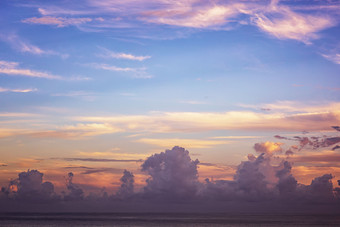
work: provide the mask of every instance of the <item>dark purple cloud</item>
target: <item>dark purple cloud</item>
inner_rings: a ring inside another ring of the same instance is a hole
[[[124,199],[133,196],[134,192],[134,175],[130,172],[126,170],[124,170],[123,175],[120,179],[121,183],[121,185],[119,189],[116,194],[117,194],[117,197]]]
[[[191,159],[188,151],[183,148],[175,146],[172,150],[167,150],[159,154],[155,154],[146,159],[141,168],[142,171],[147,173],[151,176],[147,180],[144,190],[146,195],[149,195],[154,198],[156,197],[165,198],[189,198],[195,196],[197,192],[198,178],[197,166],[199,162],[196,158],[195,162]]]
[[[333,150],[337,149],[340,147],[335,144],[340,143],[340,137],[338,136],[331,136],[323,135],[322,137],[314,136],[309,137],[303,136],[304,137],[296,136],[292,137],[292,138],[280,136],[281,135],[275,135],[274,138],[278,139],[296,141],[298,142],[297,150],[301,150],[305,148],[309,148],[313,149],[324,148],[329,147],[335,145],[332,149]],[[340,127],[338,126],[332,126],[335,130],[340,131]],[[295,150],[295,146],[291,148]]]
[[[23,172],[19,173],[18,178],[14,180],[10,181],[10,182],[7,188],[3,187],[2,191],[11,197],[18,200],[25,201],[45,202],[51,200],[53,200],[57,198],[54,191],[54,185],[50,182],[47,181],[43,182],[43,174],[37,170],[27,170],[27,172]]]
[[[135,191],[134,180],[134,173],[124,169],[123,175],[120,179],[121,184],[117,191],[108,193],[103,189],[97,194],[86,195],[83,188],[73,182],[74,175],[71,171],[66,177],[65,192],[57,196],[52,183],[43,181],[43,174],[36,170],[29,171],[20,173],[18,178],[11,181],[8,187],[3,187],[0,194],[0,209],[5,211],[10,203],[12,207],[19,207],[28,211],[33,207],[37,207],[35,201],[46,201],[51,209],[65,211],[98,211],[97,207],[106,211],[178,211],[233,211],[241,212],[246,210],[256,212],[267,210],[269,213],[273,209],[287,211],[300,211],[307,212],[316,210],[323,206],[323,211],[330,212],[340,205],[340,188],[332,185],[333,176],[329,174],[314,178],[310,185],[299,184],[292,174],[292,164],[286,160],[275,157],[276,153],[281,153],[280,144],[270,143],[259,143],[254,147],[257,152],[264,151],[257,156],[250,154],[247,161],[242,162],[238,167],[233,180],[212,180],[206,179],[204,183],[198,180],[198,160],[192,160],[188,151],[180,147],[176,147],[148,157],[141,166],[141,171],[149,175],[143,190]],[[78,166],[86,171],[95,171],[100,169]],[[25,201],[32,201],[22,208],[21,204]],[[211,163],[203,163],[203,165],[211,166]],[[327,160],[331,158],[325,156],[323,160]],[[18,190],[13,190],[16,186]]]
[[[77,185],[73,183],[73,179],[74,175],[72,172],[69,172],[66,179],[66,184],[68,192],[64,192],[64,200],[68,201],[81,200],[84,198],[84,193],[82,189]]]

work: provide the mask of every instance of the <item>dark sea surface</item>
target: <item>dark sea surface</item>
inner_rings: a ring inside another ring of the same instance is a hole
[[[0,214],[0,226],[50,226],[129,226],[133,227],[156,226],[193,226],[197,227],[220,226],[235,226],[239,227],[244,226],[319,226],[340,226],[340,215],[251,215],[241,214],[237,215],[225,214],[200,214],[148,213],[10,213],[4,214]]]

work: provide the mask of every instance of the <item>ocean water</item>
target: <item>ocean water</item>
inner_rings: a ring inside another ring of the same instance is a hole
[[[6,227],[25,226],[50,226],[48,227],[61,226],[65,227],[72,226],[86,226],[90,227],[95,226],[123,226],[136,227],[170,226],[174,227],[183,226],[208,227],[213,226],[234,226],[238,227],[249,226],[266,226],[270,227],[283,226],[340,226],[340,215],[245,215],[217,214],[178,214],[170,213],[164,214],[156,213],[101,213],[8,213],[6,214],[0,214],[0,226]]]

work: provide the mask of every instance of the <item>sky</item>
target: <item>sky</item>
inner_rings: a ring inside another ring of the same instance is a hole
[[[281,192],[280,183],[288,181],[300,192],[292,197],[305,198],[303,193],[310,195],[318,183],[323,182],[328,194],[340,197],[336,188],[340,179],[340,40],[340,1],[298,0],[267,1],[187,0],[121,0],[45,1],[1,0],[0,5],[0,184],[3,188],[1,198],[10,201],[27,199],[27,192],[54,194],[53,201],[95,196],[102,198],[103,194],[113,198],[142,195],[143,199],[183,195],[175,186],[186,188],[186,193],[212,198],[213,193],[221,189],[227,198],[242,191],[245,200],[257,190],[266,195]],[[255,189],[243,188],[243,183],[254,184],[250,179],[261,179],[264,183]],[[256,176],[243,175],[249,166],[259,172]],[[168,164],[174,166],[164,174],[166,160],[174,160]],[[152,194],[165,190],[169,195]],[[175,178],[182,169],[183,179]],[[33,182],[38,182],[36,187],[26,186]]]

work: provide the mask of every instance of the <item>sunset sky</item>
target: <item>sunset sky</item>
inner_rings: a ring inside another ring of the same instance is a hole
[[[5,186],[21,172],[34,169],[44,173],[44,179],[53,183],[57,193],[65,189],[65,178],[70,171],[74,174],[73,181],[87,193],[105,190],[110,194],[117,192],[124,169],[131,171],[135,177],[135,191],[142,190],[148,175],[140,169],[142,164],[150,155],[178,146],[188,149],[192,160],[199,159],[198,170],[199,181],[204,182],[205,178],[216,180],[232,180],[239,164],[252,158],[247,154],[275,153],[277,159],[291,161],[293,175],[299,183],[310,184],[313,178],[326,174],[333,174],[333,187],[340,178],[340,127],[340,94],[340,2],[311,0],[282,1],[172,0],[120,0],[48,1],[0,0],[0,186]]]

